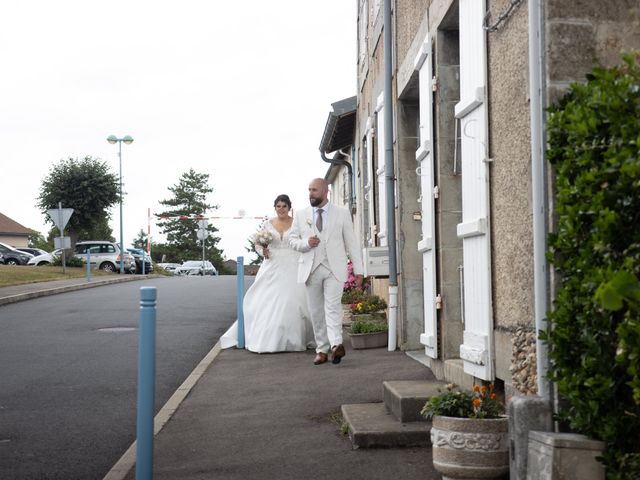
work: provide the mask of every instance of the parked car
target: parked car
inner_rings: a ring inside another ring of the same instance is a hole
[[[175,274],[176,267],[177,268],[181,266],[179,263],[172,263],[168,262],[170,263],[158,263],[157,266],[165,270],[169,273],[174,274]]]
[[[192,275],[217,275],[218,273],[216,269],[210,261],[194,260],[192,261],[186,261],[180,266],[175,269],[175,275],[183,276]]]
[[[153,265],[151,257],[144,249],[131,247],[126,250],[133,255],[135,261],[136,267],[136,273],[145,273],[149,273],[153,272]],[[144,272],[142,268],[143,262],[144,260]]]
[[[0,264],[5,264],[3,255],[1,253],[0,256]]]
[[[108,241],[83,241],[76,243],[74,250],[74,255],[80,258],[86,263],[89,255],[91,265],[105,271],[120,272],[120,261],[121,249],[117,243]],[[135,258],[129,253],[124,251],[123,256],[124,269],[125,273],[135,273]]]
[[[53,264],[56,259],[61,255],[62,249],[57,249],[52,252],[36,256],[30,259],[27,263],[27,265],[43,266]]]
[[[0,254],[2,254],[4,258],[4,263],[8,265],[26,265],[27,263],[34,256],[29,253],[21,251],[13,247],[3,243],[0,243]]]
[[[34,248],[28,247],[30,248],[18,248],[16,249],[24,252],[29,253],[35,257],[40,255],[47,254],[48,252],[42,249],[38,248]]]

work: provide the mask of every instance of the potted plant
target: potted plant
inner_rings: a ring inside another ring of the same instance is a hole
[[[453,479],[498,479],[507,478],[509,470],[508,419],[503,415],[504,407],[497,397],[493,385],[485,386],[474,385],[472,392],[457,390],[454,384],[449,384],[444,391],[430,398],[426,403],[421,412],[427,419],[432,421],[431,437],[434,468],[446,478]]]
[[[351,325],[351,329],[348,333],[353,349],[373,348],[386,346],[388,341],[388,326],[384,310],[387,306],[386,302],[380,297],[376,295],[367,295],[361,300],[351,304],[350,309],[353,316],[353,321]]]
[[[348,333],[351,342],[352,348],[357,349],[374,348],[386,346],[388,341],[388,326],[385,318],[372,319],[364,319],[356,317],[351,325],[351,329]]]
[[[361,299],[351,303],[350,308],[351,312],[354,316],[354,320],[358,319],[358,317],[362,320],[377,318],[386,318],[385,311],[387,307],[386,301],[378,295],[366,295]]]
[[[348,270],[348,277],[343,287],[343,292],[341,300],[343,311],[343,325],[351,325],[352,318],[351,307],[350,309],[351,304],[363,301],[368,294],[369,282],[365,277],[360,285],[357,285],[356,281],[356,277],[353,271],[353,266],[350,259],[347,266]]]

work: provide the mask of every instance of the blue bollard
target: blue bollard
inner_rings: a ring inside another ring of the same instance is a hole
[[[244,315],[243,310],[244,286],[244,270],[243,257],[239,256],[237,259],[237,348],[244,349],[245,345]]]
[[[90,282],[91,280],[91,273],[90,258],[91,260],[90,248],[88,248],[87,251],[87,281]]]
[[[138,390],[137,423],[136,472],[136,480],[152,480],[153,476],[154,411],[155,397],[155,365],[156,343],[156,302],[157,294],[156,287],[141,287],[140,292],[140,318],[138,364]]]

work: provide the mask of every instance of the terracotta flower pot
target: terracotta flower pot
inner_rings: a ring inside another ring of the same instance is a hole
[[[496,419],[475,419],[434,416],[432,422],[431,437],[434,468],[443,475],[443,480],[454,479],[502,479],[507,478],[509,471],[509,454],[508,421],[507,416]]]

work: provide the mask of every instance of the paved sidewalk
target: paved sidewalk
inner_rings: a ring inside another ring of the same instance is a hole
[[[430,370],[401,351],[389,352],[385,349],[353,350],[347,347],[347,355],[340,365],[325,364],[318,366],[313,365],[314,351],[270,354],[258,354],[236,349],[221,350],[217,344],[156,418],[156,432],[154,454],[154,480],[218,479],[223,480],[276,479],[309,479],[326,478],[338,480],[401,478],[405,480],[434,480],[442,478],[432,468],[431,448],[353,449],[349,438],[341,432],[340,408],[343,404],[383,402],[383,380],[411,380],[434,379]],[[135,479],[135,444],[104,480]]]

